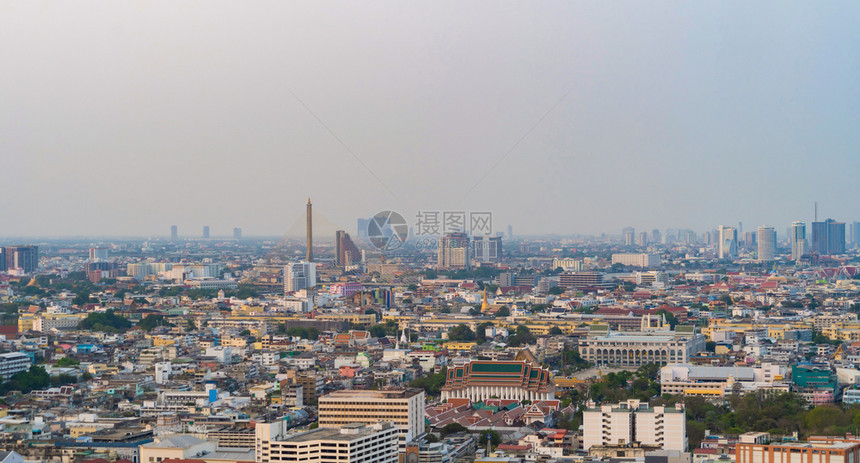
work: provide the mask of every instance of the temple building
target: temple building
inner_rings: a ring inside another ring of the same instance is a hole
[[[555,390],[551,380],[549,371],[536,365],[521,361],[471,361],[461,365],[456,365],[448,369],[446,383],[442,389],[442,401],[454,398],[467,398],[474,402],[495,398],[505,400],[529,400],[533,402],[541,400],[553,400]]]

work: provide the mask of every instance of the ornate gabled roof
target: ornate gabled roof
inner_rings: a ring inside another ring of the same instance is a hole
[[[552,388],[550,372],[544,368],[522,361],[481,361],[476,360],[448,369],[446,383],[442,390],[457,390],[473,386],[513,386],[537,392],[546,392]]]

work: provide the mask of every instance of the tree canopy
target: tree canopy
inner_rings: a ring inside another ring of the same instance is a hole
[[[94,312],[87,315],[79,324],[79,329],[105,332],[112,333],[124,332],[133,326],[131,321],[124,317],[115,314],[114,310],[110,309],[103,313]]]
[[[467,326],[464,324],[459,324],[449,330],[448,335],[448,339],[454,341],[474,341],[476,337],[475,333]]]

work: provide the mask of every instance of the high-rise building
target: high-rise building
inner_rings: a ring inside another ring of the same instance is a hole
[[[684,240],[685,244],[690,245],[694,244],[696,241],[696,235],[694,231],[690,230],[686,230],[684,234]]]
[[[854,221],[851,225],[849,231],[849,238],[852,244],[856,246],[860,245],[860,222]]]
[[[653,229],[651,239],[653,243],[658,244],[663,242],[663,239],[661,233],[659,229]]]
[[[348,233],[342,230],[337,230],[335,238],[336,247],[335,264],[340,267],[344,267],[352,265],[359,261],[361,257],[360,251],[354,243]]]
[[[424,434],[425,418],[424,402],[425,394],[422,389],[395,389],[391,390],[342,390],[329,393],[319,398],[318,407],[319,427],[339,427],[352,423],[360,423],[371,424],[378,422],[393,422],[401,431],[401,443],[404,444],[415,439]]]
[[[807,254],[806,225],[804,222],[796,221],[792,223],[790,236],[791,246],[791,256],[792,260],[796,261],[806,254]]]
[[[205,239],[209,239],[210,237],[210,228],[208,225],[203,227],[202,238]]]
[[[377,423],[369,426],[362,423],[354,423],[338,428],[319,428],[293,435],[287,435],[289,421],[285,420],[278,420],[272,423],[257,423],[255,427],[255,463],[292,463],[297,462],[340,463],[398,463],[398,439],[399,429],[389,423]]]
[[[470,240],[468,234],[461,232],[455,232],[446,234],[440,238],[437,251],[437,269],[470,269]]]
[[[37,270],[39,263],[39,257],[38,246],[10,246],[5,248],[5,271],[17,270],[26,273],[31,273]]]
[[[313,262],[312,237],[312,203],[309,197],[306,208],[306,262]]]
[[[109,248],[103,247],[93,247],[89,249],[89,261],[92,262],[107,261],[109,258]]]
[[[821,255],[833,255],[844,254],[845,250],[845,222],[837,222],[829,218],[822,222],[812,222],[812,235],[811,252]]]
[[[640,232],[638,236],[637,242],[636,244],[643,247],[648,245],[648,233],[646,232]]]
[[[634,245],[635,235],[635,229],[632,227],[625,227],[622,231],[625,246],[630,246]]]
[[[359,218],[357,221],[356,237],[359,239],[368,237],[368,227],[370,223],[371,219],[367,219]]]
[[[172,225],[171,228],[170,237],[171,241],[175,241],[174,242],[178,240],[178,226],[176,225]]]
[[[737,251],[738,253],[737,244],[737,231],[734,227],[724,226],[720,226],[718,229],[718,258],[722,260],[728,260],[733,261],[737,259]]]
[[[6,253],[5,248],[1,247],[0,247],[0,271],[5,271],[7,270],[6,265]]]
[[[846,249],[846,243],[845,222],[838,222],[830,221],[828,224],[828,244],[829,254],[836,255],[844,254]]]
[[[757,232],[752,231],[748,231],[743,233],[742,238],[743,236],[743,246],[745,250],[750,251],[757,250]]]
[[[507,229],[508,237],[507,235],[508,240],[512,240],[513,238],[513,232],[512,225],[508,224]]]
[[[236,240],[241,240],[242,238],[242,229],[239,227],[235,227],[233,230],[233,239]]]
[[[633,266],[645,268],[659,266],[661,262],[660,256],[656,254],[640,253],[617,253],[611,255],[611,264],[619,264],[627,266]]]
[[[316,287],[315,263],[311,262],[303,261],[301,262],[289,263],[284,268],[283,280],[285,293],[298,291],[304,289]]]
[[[686,418],[684,404],[680,402],[673,407],[654,406],[650,408],[647,402],[642,402],[637,399],[630,399],[622,403],[597,405],[591,401],[586,404],[586,408],[583,412],[583,447],[586,451],[595,446],[629,446],[636,443],[646,446],[656,446],[664,450],[686,451],[687,447]]]
[[[471,246],[473,251],[472,256],[477,262],[495,263],[500,262],[502,255],[502,236],[477,236],[472,238]]]
[[[775,257],[776,233],[773,227],[768,227],[760,226],[757,230],[757,249],[758,261],[762,262],[769,261],[773,261]]]

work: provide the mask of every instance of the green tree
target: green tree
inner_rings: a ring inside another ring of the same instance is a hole
[[[549,287],[548,294],[553,295],[560,295],[564,293],[564,289],[558,286],[554,286],[550,288]]]
[[[369,330],[370,333],[372,337],[378,338],[385,337],[386,335],[386,330],[384,326],[378,325],[373,325]]]
[[[664,309],[661,309],[656,312],[657,315],[665,316],[666,321],[670,326],[673,331],[678,323],[678,321],[674,314]]]
[[[159,326],[167,326],[171,327],[175,325],[166,321],[163,315],[149,314],[139,322],[138,322],[137,326],[146,331],[150,331],[155,328]]]
[[[518,325],[516,329],[516,334],[508,338],[508,345],[514,347],[531,344],[536,342],[536,337],[530,332],[529,328],[524,325]]]
[[[458,423],[449,423],[442,428],[440,432],[441,436],[445,437],[449,435],[461,432],[468,432],[468,429],[462,425]]]
[[[464,324],[459,324],[449,330],[448,335],[448,339],[454,341],[471,341],[475,340],[475,334],[469,327]]]
[[[80,362],[74,359],[67,357],[63,357],[56,362],[56,366],[59,367],[71,367],[76,366],[80,364]]]
[[[486,445],[488,441],[488,435],[489,437],[490,446],[494,447],[498,446],[501,442],[501,437],[498,431],[492,430],[484,430],[479,432],[478,439],[478,445]],[[488,451],[493,451],[491,447]]]
[[[437,396],[441,395],[441,389],[444,385],[447,377],[447,367],[443,367],[439,373],[432,373],[416,378],[408,384],[410,388],[423,388],[428,396]]]
[[[507,317],[511,315],[510,310],[505,306],[504,306],[500,308],[499,309],[496,314],[496,317]]]
[[[555,336],[564,334],[560,327],[556,326],[554,326],[549,330],[549,334]]]
[[[131,321],[124,317],[115,314],[114,309],[110,309],[103,313],[94,312],[87,315],[79,324],[79,329],[114,333],[127,331],[132,325]]]

